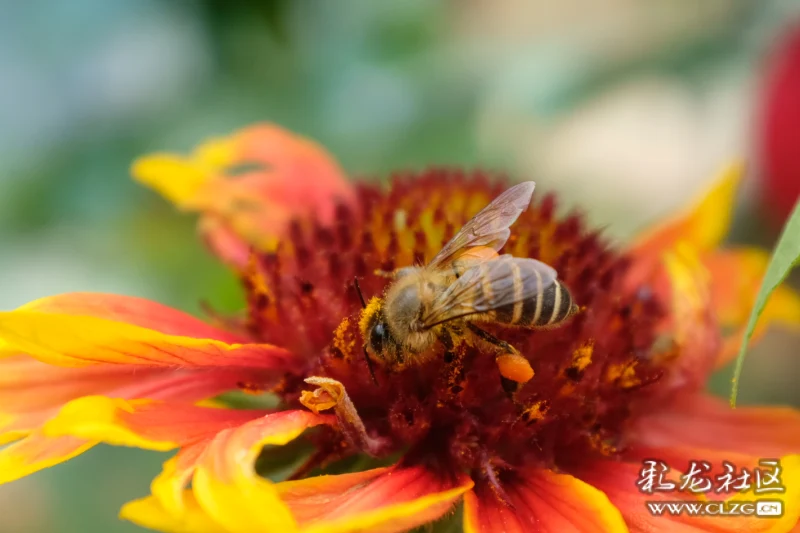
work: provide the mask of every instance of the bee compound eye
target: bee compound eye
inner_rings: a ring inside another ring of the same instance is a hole
[[[385,325],[381,322],[377,322],[374,326],[371,332],[370,337],[370,344],[373,350],[377,353],[381,353],[383,350],[385,341],[388,336],[388,332]]]

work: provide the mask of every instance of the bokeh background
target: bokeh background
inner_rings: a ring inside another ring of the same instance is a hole
[[[800,75],[773,74],[787,54],[785,40],[800,23],[800,3],[793,0],[608,0],[551,2],[546,0],[373,1],[240,1],[72,0],[68,2],[1,0],[0,31],[0,308],[9,309],[48,294],[81,290],[113,292],[147,297],[199,314],[201,299],[227,311],[242,303],[235,280],[196,242],[193,217],[181,216],[154,193],[138,188],[127,176],[133,157],[154,150],[186,150],[207,136],[223,134],[254,121],[270,120],[319,140],[335,154],[351,174],[377,180],[393,169],[453,163],[505,170],[515,176],[536,179],[540,189],[559,190],[566,206],[578,206],[619,243],[693,197],[733,157],[746,157],[751,166],[732,240],[773,245],[782,218],[800,187],[799,167],[787,168],[775,132],[800,138]],[[115,518],[121,503],[144,495],[166,455],[101,446],[73,461],[0,488],[0,533],[129,533],[142,530]],[[800,404],[797,334],[774,332],[751,353],[741,400]],[[779,106],[778,123],[764,122],[771,106]],[[721,375],[713,385],[724,395],[728,376]]]

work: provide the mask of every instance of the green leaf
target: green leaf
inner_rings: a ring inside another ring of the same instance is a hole
[[[730,399],[731,407],[735,407],[738,393],[740,379],[746,352],[753,330],[771,294],[783,281],[788,275],[794,266],[800,263],[800,201],[798,201],[789,219],[784,227],[780,238],[773,252],[771,259],[749,318],[743,341],[738,354],[735,366]]]

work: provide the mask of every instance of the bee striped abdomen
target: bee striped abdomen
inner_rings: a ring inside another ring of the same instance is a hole
[[[535,297],[536,303],[536,308],[540,307],[540,311],[538,315],[535,311],[530,318],[530,322],[519,325],[527,325],[538,327],[557,324],[565,320],[574,313],[576,309],[570,293],[566,287],[556,280],[549,286]]]
[[[503,324],[532,327],[540,327],[557,324],[565,320],[575,312],[576,308],[568,289],[557,280],[542,288],[541,276],[536,273],[535,280],[529,281],[537,284],[535,292],[532,296],[522,299],[515,298],[515,302],[499,308],[495,311],[494,320]],[[515,294],[523,295],[523,283],[521,274],[517,265],[511,264],[511,268],[516,269],[512,272]],[[531,291],[526,291],[529,295]]]

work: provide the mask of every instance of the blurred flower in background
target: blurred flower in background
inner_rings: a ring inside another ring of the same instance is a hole
[[[758,149],[764,186],[765,213],[773,224],[779,227],[783,223],[800,196],[800,158],[797,153],[800,142],[800,22],[787,31],[775,49],[765,80],[759,129]]]
[[[319,140],[337,154],[350,175],[382,176],[387,170],[440,163],[500,168],[537,181],[540,190],[558,190],[567,205],[579,205],[612,236],[623,238],[682,204],[729,155],[760,153],[757,142],[760,102],[770,100],[768,58],[778,47],[800,15],[800,5],[786,0],[719,2],[606,0],[591,4],[535,2],[376,2],[353,0],[332,6],[280,1],[244,3],[79,0],[68,4],[16,3],[7,7],[0,22],[0,240],[1,307],[7,310],[44,295],[85,290],[138,295],[197,313],[202,296],[223,312],[238,309],[244,304],[233,277],[210,258],[192,236],[192,223],[127,180],[129,163],[138,155],[158,149],[185,151],[195,142],[266,118]],[[113,508],[144,493],[163,460],[157,456],[117,449],[99,448],[73,462],[34,476],[28,483],[41,486],[41,511],[2,526],[13,531],[135,531],[132,526],[118,523]],[[758,351],[758,365],[747,365],[742,400],[798,403],[793,339],[769,334]],[[772,244],[747,200],[736,221],[732,240]],[[29,491],[0,487],[0,503],[32,507]],[[752,179],[745,186],[745,201],[761,183]],[[723,375],[718,390],[728,386]]]

